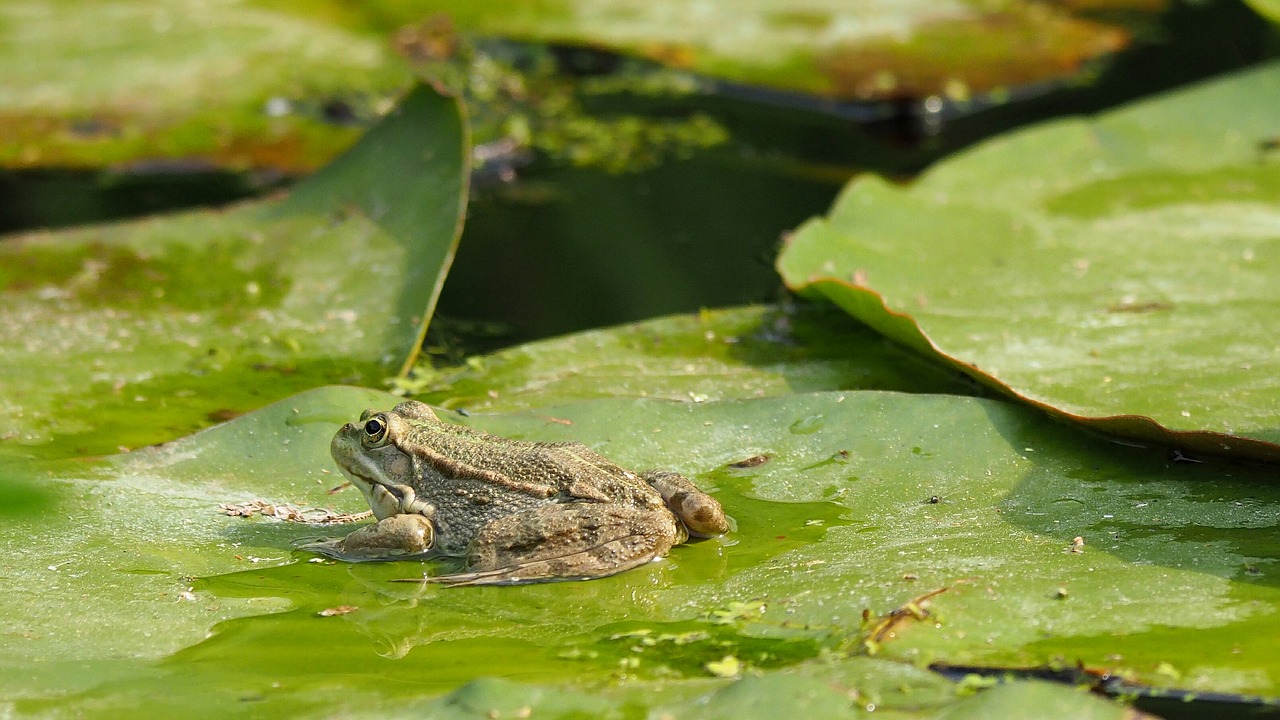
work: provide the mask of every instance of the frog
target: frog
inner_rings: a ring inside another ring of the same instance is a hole
[[[623,468],[580,442],[533,442],[506,438],[440,419],[427,404],[408,399],[388,411],[365,410],[357,421],[344,424],[331,441],[331,454],[339,469],[363,495],[377,521],[338,540],[310,548],[337,558],[356,561],[441,556],[465,559],[462,572],[426,576],[420,581],[451,586],[521,584],[606,577],[666,556],[673,547],[694,538],[710,538],[730,531],[731,521],[717,500],[676,471],[656,470],[640,473]]]

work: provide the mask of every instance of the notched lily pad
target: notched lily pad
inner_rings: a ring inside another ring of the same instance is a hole
[[[1063,120],[998,138],[940,164],[906,189],[870,177],[850,184],[827,217],[809,222],[793,234],[777,265],[791,288],[828,298],[889,337],[967,372],[994,388],[1100,430],[1186,450],[1280,460],[1280,353],[1267,331],[1280,306],[1280,215],[1273,200],[1280,187],[1280,164],[1268,149],[1279,131],[1280,65],[1273,64],[1083,120]]]
[[[173,437],[297,391],[337,379],[372,384],[399,371],[415,354],[455,248],[468,182],[467,135],[458,102],[420,86],[349,152],[280,199],[244,204],[225,211],[200,211],[155,219],[7,238],[0,248],[0,373],[11,380],[0,389],[0,436],[7,441],[2,454],[52,456],[95,454]]]

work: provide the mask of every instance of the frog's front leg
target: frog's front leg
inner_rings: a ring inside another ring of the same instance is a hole
[[[466,573],[429,577],[425,581],[453,585],[503,585],[599,578],[629,569],[666,555],[683,535],[670,514],[660,508],[647,508],[593,503],[569,503],[548,505],[496,519],[482,528],[470,545]]]
[[[306,544],[301,548],[348,561],[390,560],[425,554],[430,551],[434,541],[434,529],[430,519],[420,514],[396,514],[360,528],[339,539]]]
[[[713,497],[699,489],[690,481],[680,474],[670,471],[655,470],[642,474],[643,479],[659,492],[667,506],[684,525],[690,535],[697,537],[709,537],[726,533],[730,530],[730,524],[720,504]]]

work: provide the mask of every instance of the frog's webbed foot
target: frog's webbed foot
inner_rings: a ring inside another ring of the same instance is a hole
[[[457,574],[427,577],[420,581],[453,586],[480,585],[509,585],[599,578],[627,570],[666,555],[679,537],[679,530],[669,515],[639,508],[581,503],[550,505],[497,519],[484,527],[473,540],[467,564],[469,571]]]
[[[643,479],[659,492],[668,508],[678,517],[690,534],[696,537],[709,537],[726,533],[730,530],[730,523],[718,501],[698,488],[685,477],[675,472],[655,470],[643,474]]]

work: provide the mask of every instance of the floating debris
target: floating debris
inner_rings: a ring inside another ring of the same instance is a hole
[[[344,513],[322,508],[301,508],[288,504],[280,504],[257,499],[238,503],[221,503],[218,507],[219,511],[228,516],[250,518],[258,515],[287,522],[325,525],[350,523],[363,520],[372,516],[372,512]]]

